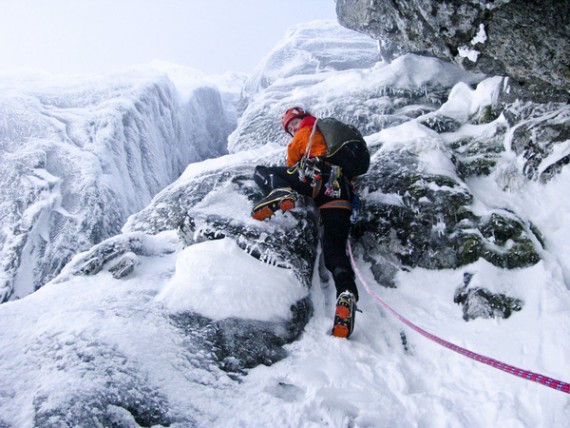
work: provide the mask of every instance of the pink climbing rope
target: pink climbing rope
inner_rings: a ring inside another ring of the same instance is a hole
[[[570,384],[568,383],[526,370],[521,369],[488,357],[476,353],[447,341],[424,330],[413,323],[401,315],[380,298],[377,294],[373,292],[369,285],[363,277],[356,264],[353,254],[350,242],[348,242],[348,249],[352,264],[355,272],[360,281],[364,286],[369,295],[374,298],[378,303],[390,313],[410,328],[431,340],[449,349],[474,360],[485,364],[508,373],[543,385],[565,393],[570,394]]]

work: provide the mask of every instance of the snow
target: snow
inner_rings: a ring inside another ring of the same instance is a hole
[[[355,334],[347,341],[329,336],[334,308],[334,286],[315,275],[310,291],[305,290],[290,271],[255,260],[228,238],[182,247],[173,230],[148,238],[160,254],[140,257],[134,274],[117,281],[106,270],[92,277],[70,276],[64,271],[60,279],[23,298],[0,305],[0,426],[33,427],[35,405],[52,408],[83,390],[112,392],[112,373],[122,370],[139,373],[165,396],[174,413],[188,418],[172,426],[229,427],[442,427],[566,427],[570,418],[570,404],[565,394],[488,367],[447,350],[405,327],[361,289]],[[569,382],[570,288],[570,169],[566,167],[546,184],[522,178],[515,154],[507,150],[493,175],[466,181],[474,197],[474,209],[483,212],[502,207],[538,227],[546,243],[538,265],[506,271],[481,260],[456,270],[429,271],[419,268],[398,273],[394,290],[376,284],[366,262],[359,258],[356,265],[376,293],[401,314],[429,332],[478,353],[527,369]],[[300,339],[286,346],[287,357],[271,366],[257,365],[237,382],[218,369],[193,363],[206,357],[190,353],[179,331],[169,321],[169,314],[193,311],[215,320],[241,316],[265,322],[289,318],[291,305],[309,293],[315,310]],[[433,59],[405,56],[388,65],[379,64],[371,71],[353,70],[335,75],[313,88],[316,96],[329,97],[337,84],[356,90],[380,82],[412,87],[459,73]],[[408,150],[418,153],[425,171],[454,175],[446,153],[447,139],[420,124],[421,117],[365,137],[371,146],[384,153]],[[476,273],[473,284],[524,300],[524,309],[507,319],[463,321],[460,307],[452,302],[465,272]],[[490,77],[473,89],[464,83],[456,83],[439,113],[461,121],[493,102],[503,79]],[[73,94],[83,106],[64,114],[71,128],[89,115],[77,114],[83,107],[101,120],[113,109],[100,113],[88,103],[105,91],[116,94],[118,104],[131,102],[122,85],[137,76],[126,72],[118,81],[113,77],[87,78]],[[178,185],[224,166],[251,163],[284,149],[279,144],[264,141],[260,147],[190,164],[178,179]],[[47,204],[76,215],[63,205],[62,181],[44,168],[32,168],[25,179],[25,188],[40,188],[38,200],[23,217],[26,224]],[[205,197],[200,206],[213,214],[232,214],[237,221],[249,222],[250,201],[227,191],[221,196]],[[486,135],[506,121],[502,117],[486,125],[464,125],[446,137],[457,141],[463,136]],[[138,208],[148,201],[151,193],[140,194],[124,181],[111,179],[116,191]],[[172,88],[183,99],[202,76],[177,72]],[[42,91],[61,102],[62,82],[57,77],[41,78]],[[79,169],[94,168],[85,154],[71,147],[62,156]],[[374,192],[363,196],[388,204],[401,205],[401,197]],[[25,133],[31,137],[44,128],[32,119],[13,134]],[[267,226],[268,232],[293,218],[283,216]],[[107,353],[103,357],[93,352],[93,343],[106,345]],[[138,426],[131,415],[122,415],[122,426]],[[52,118],[57,124],[49,138],[68,129]],[[11,92],[14,80],[4,79],[1,88]],[[170,167],[161,163],[159,174],[171,174]],[[38,234],[45,234],[45,224],[37,219]],[[561,156],[569,151],[564,143],[554,155]],[[40,98],[24,96],[22,101],[35,104]],[[102,373],[94,376],[92,362]],[[20,86],[34,81],[21,78]],[[50,114],[59,109],[43,106]],[[87,126],[74,131],[87,134]],[[25,156],[39,156],[32,149]],[[504,186],[507,179],[517,186]]]
[[[477,33],[470,43],[473,45],[475,45],[479,43],[485,43],[487,39],[487,37],[485,29],[485,26],[482,22],[479,26],[479,29]]]
[[[464,57],[468,58],[472,62],[476,63],[481,52],[466,45],[462,46],[458,47],[458,52],[460,57]],[[477,33],[470,42],[471,46],[475,46],[478,44],[483,44],[487,41],[487,36],[485,28],[485,24],[481,23],[477,32]]]
[[[468,58],[471,62],[477,62],[478,58],[481,53],[478,51],[474,49],[472,49],[465,45],[458,47],[458,52],[460,57],[464,58]]]
[[[263,321],[275,321],[275,319],[289,319],[291,315],[290,307],[306,296],[307,292],[292,272],[275,266],[263,265],[240,248],[234,240],[222,239],[192,245],[181,252],[177,257],[175,275],[159,294],[157,300],[164,303],[170,310],[177,312],[195,312],[214,320],[234,317],[255,319]]]
[[[254,92],[282,78],[301,75],[317,74],[330,71],[357,68],[367,68],[373,65],[378,59],[376,43],[373,39],[340,26],[333,20],[301,23],[290,28],[267,56],[261,60],[259,65],[255,69],[252,77],[245,87],[246,92]],[[350,55],[345,54],[350,51]]]

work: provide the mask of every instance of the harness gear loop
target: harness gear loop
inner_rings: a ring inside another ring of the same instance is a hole
[[[325,195],[334,198],[340,198],[341,194],[341,188],[340,179],[342,175],[342,168],[336,165],[332,165],[331,168],[330,176],[325,186],[326,187],[325,191]]]

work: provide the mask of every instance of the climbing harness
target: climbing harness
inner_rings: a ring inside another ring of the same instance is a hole
[[[305,152],[301,159],[295,167],[297,171],[300,181],[304,183],[309,183],[313,188],[322,186],[323,173],[320,166],[324,159],[314,156],[310,156],[311,149],[315,133],[317,129],[317,121],[315,121],[309,139]],[[342,168],[337,165],[330,165],[330,174],[325,186],[324,194],[328,197],[336,199],[341,198],[341,188]]]
[[[299,180],[304,183],[309,183],[311,187],[315,187],[322,179],[322,172],[318,165],[321,160],[317,157],[312,157],[307,159],[302,159],[296,166],[292,167],[294,172],[295,168],[298,174]]]
[[[481,355],[442,339],[422,329],[401,315],[380,298],[377,294],[373,292],[356,265],[351,246],[350,241],[348,241],[348,250],[353,268],[360,281],[364,286],[369,295],[375,299],[381,306],[407,326],[429,339],[449,349],[474,360],[488,365],[495,368],[530,381],[536,382],[543,385],[565,393],[570,394],[570,384],[553,378],[518,368],[483,355]]]

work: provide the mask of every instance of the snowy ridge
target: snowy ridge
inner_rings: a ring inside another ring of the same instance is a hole
[[[366,36],[341,27],[334,21],[316,21],[299,24],[290,28],[282,39],[260,63],[244,87],[246,93],[253,95],[275,83],[279,79],[296,76],[317,74],[329,71],[340,71],[348,69],[369,68],[379,59],[376,42]]]

